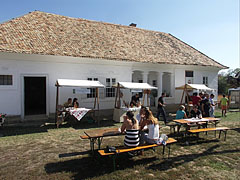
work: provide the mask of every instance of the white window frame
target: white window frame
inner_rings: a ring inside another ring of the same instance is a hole
[[[105,97],[107,98],[111,98],[115,97],[116,93],[116,88],[111,87],[114,85],[116,85],[116,78],[106,78],[106,86]],[[107,81],[108,80],[110,81]]]
[[[87,88],[90,89],[90,93],[87,94],[87,99],[95,98],[96,92],[95,93],[96,89],[97,88]],[[87,78],[87,80],[94,81],[98,81],[98,78],[94,77],[96,78]]]

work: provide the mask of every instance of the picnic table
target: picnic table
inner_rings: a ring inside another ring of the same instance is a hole
[[[93,154],[94,152],[94,144],[96,143],[98,145],[98,149],[102,148],[101,147],[101,145],[103,138],[103,137],[112,136],[114,136],[121,135],[121,131],[120,133],[119,128],[107,128],[105,129],[99,129],[89,130],[84,132],[87,136],[90,141],[90,148]]]
[[[199,119],[200,118],[196,118],[182,119],[177,119],[172,121],[179,123],[179,126],[184,125],[186,129],[185,134],[186,134],[188,130],[189,130],[192,125],[197,125],[200,129],[200,125],[203,123],[206,123],[206,126],[204,127],[207,127],[208,123],[213,123],[216,128],[217,123],[221,120],[220,118],[210,117],[206,117]],[[178,130],[180,129],[179,127]]]

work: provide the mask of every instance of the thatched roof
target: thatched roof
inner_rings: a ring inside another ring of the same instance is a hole
[[[0,52],[24,53],[29,54],[54,55],[62,56],[85,57],[123,61],[144,62],[150,63],[171,64],[188,65],[211,66],[219,68],[227,68],[180,40],[170,34],[142,29],[134,27],[119,25],[76,18],[72,18],[43,12],[35,11],[21,17],[0,24]]]

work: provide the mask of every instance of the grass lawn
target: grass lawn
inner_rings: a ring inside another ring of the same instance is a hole
[[[81,140],[79,136],[84,134],[83,132],[88,129],[94,129],[97,125],[81,122],[75,127],[63,126],[57,130],[52,124],[41,126],[24,126],[4,127],[0,129],[0,133],[3,137],[0,137],[0,179],[104,179],[108,180],[121,179],[172,179],[231,179],[233,180],[240,179],[240,112],[228,113],[228,116],[222,119],[218,126],[226,126],[233,129],[227,132],[227,140],[223,142],[223,133],[220,140],[214,137],[214,132],[209,132],[206,137],[205,133],[200,134],[200,138],[197,143],[196,138],[192,137],[188,139],[190,145],[186,145],[181,137],[175,137],[179,141],[171,147],[171,154],[169,159],[163,158],[162,153],[162,147],[158,147],[155,152],[151,150],[146,151],[143,156],[137,156],[130,158],[125,154],[119,155],[117,159],[117,170],[113,172],[112,160],[109,158],[91,157],[89,154],[89,140]],[[104,138],[102,147],[109,145],[115,146],[123,144],[123,136],[112,137]],[[104,121],[99,128],[114,127],[120,127],[121,123],[115,123],[108,121]],[[161,133],[169,134],[169,127],[162,125]]]

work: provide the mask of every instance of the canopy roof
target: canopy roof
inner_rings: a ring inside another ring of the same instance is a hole
[[[227,90],[229,91],[240,91],[240,87],[236,88],[231,88]]]
[[[104,88],[105,86],[98,81],[82,80],[65,79],[57,79],[56,84],[56,86],[74,87],[92,88]]]
[[[186,85],[186,89],[189,90],[201,90],[210,91],[214,91],[214,89],[212,89],[203,84],[186,84],[179,87],[176,87],[177,90],[184,90],[185,88]]]
[[[142,90],[146,89],[150,90],[151,89],[157,89],[156,87],[152,86],[147,83],[140,83],[126,82],[119,82],[120,88],[131,89],[144,89]]]

